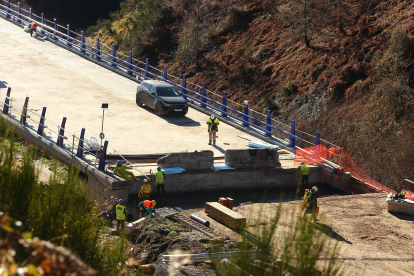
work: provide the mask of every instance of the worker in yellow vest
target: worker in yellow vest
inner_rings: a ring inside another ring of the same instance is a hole
[[[119,227],[120,225],[123,230],[124,228],[125,221],[126,215],[126,210],[124,205],[123,204],[123,200],[121,199],[120,198],[117,206],[116,204],[116,212],[117,228],[117,232],[119,235]]]
[[[315,218],[319,211],[319,209],[317,205],[317,197],[316,193],[318,192],[318,189],[315,185],[305,196],[305,205],[306,209],[304,215],[309,214],[309,213],[315,216]]]
[[[148,179],[145,178],[144,180],[144,184],[141,188],[140,192],[138,196],[140,197],[140,201],[150,200],[149,199],[150,195],[152,191],[152,189],[150,185],[148,183]]]
[[[157,194],[157,198],[160,199],[160,195],[161,191],[160,190],[162,189],[163,196],[164,200],[164,202],[166,202],[165,189],[165,175],[163,171],[162,171],[160,167],[157,168],[156,178]]]
[[[298,168],[301,172],[301,174],[302,180],[301,178],[302,186],[302,187],[308,187],[309,183],[310,168],[303,163],[305,162],[301,162],[299,167],[298,165],[297,170]],[[306,186],[305,185],[306,182]]]
[[[117,162],[117,166],[115,167],[114,172],[123,178],[127,180],[136,180],[136,178],[134,174],[133,173],[126,170],[128,168],[121,162],[123,161],[119,160]]]
[[[208,145],[212,145],[211,144],[213,140],[213,145],[217,144],[216,143],[216,134],[218,131],[219,120],[218,119],[213,113],[207,121],[209,137],[209,141]]]

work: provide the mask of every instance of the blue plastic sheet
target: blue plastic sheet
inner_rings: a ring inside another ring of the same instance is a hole
[[[211,166],[210,168],[214,170],[223,170],[236,169],[229,166],[216,166],[218,167]]]
[[[164,172],[164,174],[174,174],[181,173],[185,171],[186,170],[180,167],[174,167],[172,168],[163,168],[160,170]]]
[[[246,146],[253,148],[258,148],[262,149],[267,148],[275,149],[279,147],[278,146],[265,143],[259,142],[254,142],[250,141]]]

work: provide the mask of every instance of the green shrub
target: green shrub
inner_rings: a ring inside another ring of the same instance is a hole
[[[37,184],[35,172],[34,158],[36,154],[35,150],[30,147],[24,149],[20,167],[16,163],[16,153],[14,145],[16,139],[11,130],[6,127],[4,121],[0,117],[0,211],[6,211],[11,217],[22,222],[22,231],[32,232],[33,236],[50,241],[57,245],[67,247],[79,255],[82,260],[94,268],[101,275],[118,275],[125,262],[124,250],[126,241],[122,238],[109,243],[102,239],[100,232],[103,224],[98,217],[98,210],[93,199],[94,194],[90,192],[86,184],[80,180],[76,172],[71,171],[69,176],[59,175],[56,166],[51,166],[54,170],[47,186]]]

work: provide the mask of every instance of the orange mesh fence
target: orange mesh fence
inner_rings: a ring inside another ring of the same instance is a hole
[[[414,200],[414,193],[413,192],[407,191],[405,195],[406,200],[407,199]]]
[[[306,164],[317,164],[322,162],[332,157],[335,159],[336,163],[357,178],[364,182],[368,187],[377,191],[378,192],[392,192],[394,195],[396,192],[382,185],[374,180],[358,166],[356,162],[341,148],[337,147],[333,147],[329,149],[322,145],[317,145],[315,146],[298,150],[296,152],[295,162],[295,166],[299,165],[302,161]]]

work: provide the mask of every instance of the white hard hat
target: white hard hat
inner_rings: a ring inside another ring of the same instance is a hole
[[[318,192],[318,189],[315,185],[314,188],[313,186],[311,190],[317,192]]]
[[[211,119],[215,119],[216,118],[215,114],[212,114],[211,117]]]
[[[149,181],[146,179],[144,179],[144,183],[147,183]]]

